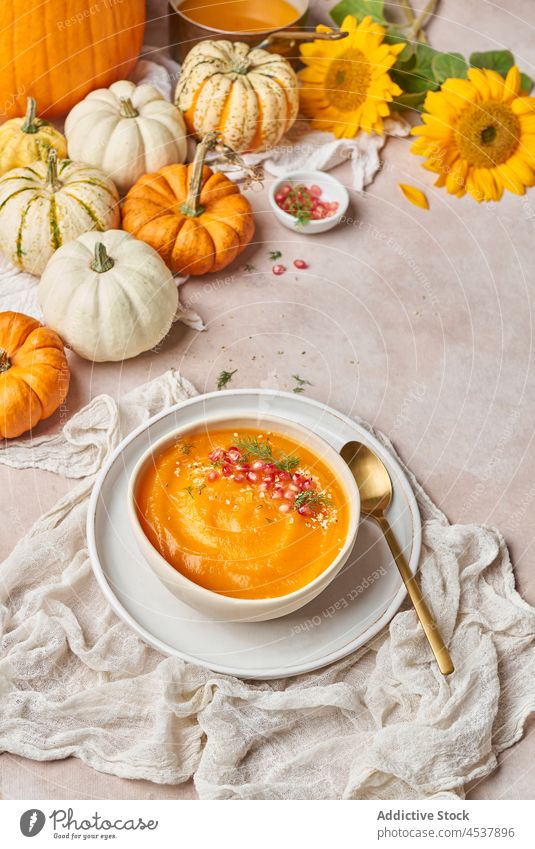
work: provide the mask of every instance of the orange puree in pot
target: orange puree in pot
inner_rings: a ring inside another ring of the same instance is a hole
[[[208,589],[231,597],[254,599],[283,596],[307,585],[329,566],[344,546],[349,524],[349,509],[343,488],[329,467],[308,448],[279,433],[249,429],[245,431],[217,430],[188,434],[161,451],[140,477],[136,494],[136,505],[143,529],[153,545],[170,564],[190,580]]]

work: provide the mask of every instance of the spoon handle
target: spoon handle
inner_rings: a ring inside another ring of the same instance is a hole
[[[441,637],[432,615],[424,599],[419,585],[415,577],[410,570],[404,555],[386,517],[382,515],[374,515],[382,530],[413,605],[437,661],[440,671],[445,675],[452,674],[454,668],[450,654]]]

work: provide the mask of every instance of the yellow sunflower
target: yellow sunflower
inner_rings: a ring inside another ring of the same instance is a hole
[[[389,102],[397,95],[401,94],[401,89],[393,82],[388,73],[405,44],[384,44],[385,29],[367,16],[358,24],[354,16],[346,16],[339,29],[350,34],[343,39],[333,42],[318,40],[300,46],[302,60],[306,67],[299,74],[302,84],[300,91],[301,110],[315,128],[333,132],[339,138],[352,138],[361,129],[383,133],[383,118],[390,114]],[[316,32],[332,32],[331,28],[319,24]]]
[[[468,191],[478,202],[500,200],[505,188],[516,194],[524,194],[525,188],[535,184],[535,98],[522,93],[520,87],[520,73],[514,65],[504,78],[495,71],[471,68],[468,72],[469,80],[453,78],[446,80],[439,92],[428,92],[424,105],[423,124],[412,129],[412,134],[420,137],[412,145],[412,152],[428,157],[423,167],[438,174],[436,186],[446,186],[448,193],[461,197]]]

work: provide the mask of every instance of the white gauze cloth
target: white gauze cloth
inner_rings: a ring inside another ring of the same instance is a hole
[[[515,591],[513,572],[504,540],[498,530],[478,525],[450,525],[407,469],[423,519],[422,586],[457,666],[450,678],[441,677],[413,610],[406,606],[373,642],[323,671],[266,683],[236,680],[163,655],[144,644],[108,607],[93,576],[86,547],[85,526],[89,494],[99,468],[124,435],[160,410],[195,394],[192,385],[171,370],[118,401],[101,395],[70,419],[60,434],[31,441],[12,441],[1,451],[0,460],[14,468],[46,469],[82,479],[71,492],[37,522],[0,568],[0,749],[42,761],[77,756],[95,769],[128,778],[144,778],[160,783],[178,783],[193,776],[201,798],[383,798],[462,797],[465,782],[488,774],[496,765],[496,755],[522,737],[523,724],[535,705],[535,612]],[[386,437],[375,434],[395,454]]]

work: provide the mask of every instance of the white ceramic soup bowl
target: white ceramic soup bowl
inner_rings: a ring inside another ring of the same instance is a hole
[[[346,463],[332,447],[310,430],[293,422],[267,415],[258,416],[252,412],[251,416],[235,418],[227,416],[209,418],[174,430],[153,444],[140,458],[131,475],[128,493],[128,510],[131,527],[137,545],[144,559],[158,577],[172,593],[185,603],[217,621],[250,622],[277,618],[293,612],[313,599],[334,579],[348,559],[357,535],[360,513],[360,499],[357,485]],[[349,523],[343,547],[327,568],[315,579],[300,589],[283,596],[258,599],[243,599],[226,596],[207,589],[186,578],[167,561],[152,544],[146,535],[140,522],[136,505],[136,493],[139,480],[158,455],[177,439],[194,432],[228,428],[235,430],[260,429],[284,435],[307,447],[330,468],[345,494],[349,508]]]

